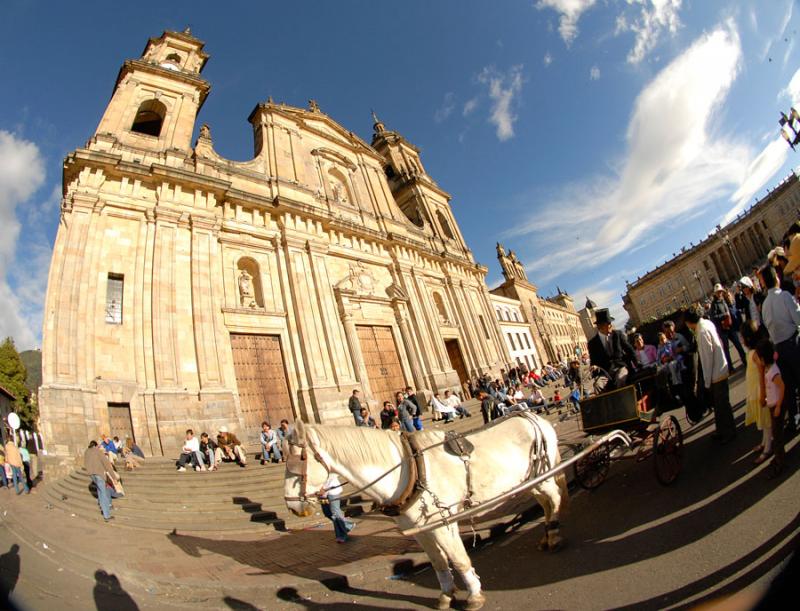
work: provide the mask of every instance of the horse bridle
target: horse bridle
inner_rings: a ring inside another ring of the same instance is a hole
[[[330,475],[331,470],[321,455],[307,439],[304,443],[297,442],[287,437],[286,442],[291,446],[301,448],[300,456],[296,459],[300,462],[302,466],[299,470],[293,467],[292,464],[294,458],[290,453],[287,459],[287,470],[292,474],[300,477],[301,485],[300,495],[291,497],[287,496],[283,497],[286,502],[290,501],[309,502],[309,498],[307,492],[308,466],[307,449],[310,449],[314,457]]]

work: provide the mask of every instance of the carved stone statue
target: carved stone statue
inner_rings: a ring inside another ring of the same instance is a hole
[[[211,137],[210,129],[208,125],[204,123],[204,124],[201,125],[199,133],[200,137],[203,138],[210,139]]]
[[[316,100],[310,98],[309,103],[309,110],[312,112],[317,113],[321,112],[318,104]]]
[[[257,308],[255,297],[252,280],[252,275],[246,270],[242,269],[238,281],[238,285],[240,297],[240,303],[242,307]]]

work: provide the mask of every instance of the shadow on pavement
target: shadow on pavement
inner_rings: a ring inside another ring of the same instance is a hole
[[[20,547],[15,542],[5,554],[0,555],[0,605],[4,608],[13,608],[9,598],[16,586],[20,573],[20,566],[21,562],[19,552]]]
[[[122,587],[119,580],[115,574],[110,574],[103,570],[98,570],[94,573],[96,582],[93,590],[93,594],[96,607],[98,611],[138,611],[139,607],[133,599]]]
[[[431,600],[424,597],[388,594],[378,591],[356,589],[349,587],[347,576],[325,569],[379,556],[395,556],[421,550],[414,541],[396,536],[383,536],[379,533],[362,536],[354,536],[347,545],[337,545],[331,530],[301,530],[289,532],[277,542],[273,539],[258,541],[219,540],[175,533],[167,534],[168,540],[189,556],[200,557],[203,551],[230,558],[240,564],[253,567],[259,571],[250,576],[284,574],[315,581],[332,590],[348,592],[357,595],[395,600],[399,599],[418,604],[430,605]],[[235,599],[231,599],[228,605],[235,604]]]

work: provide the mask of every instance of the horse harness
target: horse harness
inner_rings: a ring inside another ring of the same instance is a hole
[[[524,417],[535,426],[536,434],[535,439],[530,451],[529,466],[525,479],[529,479],[533,473],[533,459],[546,456],[546,445],[539,426],[528,412],[515,412],[500,419],[495,420],[474,432],[465,434],[447,430],[443,441],[421,448],[419,442],[413,434],[403,432],[400,436],[404,459],[372,481],[358,489],[338,498],[343,499],[350,498],[371,487],[407,462],[410,469],[408,484],[396,499],[379,507],[385,515],[396,516],[415,503],[423,492],[431,494],[440,512],[449,511],[448,507],[442,505],[428,485],[424,457],[424,453],[437,447],[444,446],[445,451],[460,458],[464,464],[467,488],[467,495],[463,502],[464,508],[469,508],[478,503],[471,498],[474,493],[472,486],[471,457],[475,445],[466,437],[475,432],[482,431],[513,417]],[[302,478],[300,496],[294,497],[285,497],[286,501],[308,502],[307,485],[307,448],[311,450],[314,457],[329,474],[331,470],[319,452],[308,441],[301,443],[287,439],[288,444],[302,449],[299,459],[302,467],[296,467],[291,456],[287,459],[287,471]]]

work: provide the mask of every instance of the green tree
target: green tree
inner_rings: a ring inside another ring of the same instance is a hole
[[[13,407],[28,428],[32,428],[36,418],[35,406],[30,404],[30,393],[25,384],[27,373],[26,369],[18,353],[12,338],[8,337],[0,345],[0,384],[17,398]]]

